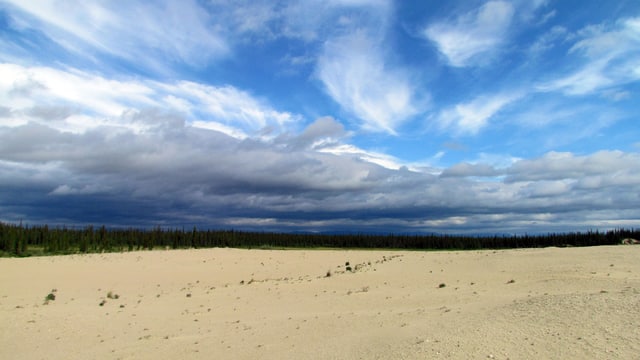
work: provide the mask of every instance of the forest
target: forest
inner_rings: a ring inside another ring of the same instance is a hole
[[[30,226],[4,223],[0,222],[0,256],[22,256],[131,251],[159,248],[172,249],[226,247],[243,248],[369,248],[429,250],[460,250],[580,246],[616,245],[626,238],[640,238],[640,229],[619,229],[602,232],[597,231],[539,234],[479,236],[431,234],[427,235],[405,234],[331,234],[251,232],[231,230],[205,230],[177,228],[128,229],[87,226],[81,229],[43,225]]]

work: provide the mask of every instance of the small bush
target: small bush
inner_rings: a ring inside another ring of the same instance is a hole
[[[446,284],[444,283],[440,283],[438,287],[438,288],[442,288],[446,287]]]
[[[352,271],[352,268],[349,266],[347,266],[346,269],[346,271]]]
[[[57,291],[57,289],[53,288],[50,293],[45,297],[44,303],[45,305],[49,303],[50,301],[54,301],[56,299],[56,295],[55,294]]]
[[[45,301],[53,301],[57,298],[56,297],[54,293],[50,293],[45,297]]]
[[[332,275],[330,270],[329,269],[326,273],[325,277],[331,277],[331,275]]]

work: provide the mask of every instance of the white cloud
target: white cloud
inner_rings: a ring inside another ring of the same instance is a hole
[[[129,116],[131,110],[153,108],[181,114],[198,127],[218,130],[234,136],[245,137],[249,134],[255,134],[268,127],[276,134],[301,118],[294,114],[275,110],[270,105],[246,92],[231,86],[216,87],[186,81],[171,83],[143,80],[111,80],[98,75],[73,69],[62,70],[46,67],[26,67],[9,64],[0,64],[0,101],[10,106],[7,117],[2,123],[6,125],[11,121],[15,127],[30,121],[39,121],[66,131],[82,132],[94,127],[106,125],[133,128],[139,131],[141,127],[153,125],[132,122]]]
[[[279,38],[297,39],[306,42],[317,42],[334,36],[340,33],[347,33],[356,28],[364,26],[368,27],[375,23],[380,26],[391,13],[392,2],[388,0],[318,0],[292,1],[256,0],[238,0],[231,2],[224,0],[212,0],[207,3],[212,13],[215,14],[214,20],[219,27],[226,30],[231,42],[239,40],[243,41],[247,40],[260,42],[273,40]],[[358,11],[349,11],[356,8]]]
[[[453,129],[458,135],[475,135],[485,127],[491,118],[507,105],[519,99],[522,96],[514,92],[513,94],[501,94],[490,96],[480,96],[468,103],[459,104],[441,111],[439,115],[435,118],[437,125],[442,129]]]
[[[548,50],[554,47],[558,41],[563,39],[563,38],[567,33],[567,29],[561,26],[555,26],[543,34],[530,46],[529,50],[530,56],[539,56]]]
[[[561,91],[568,95],[582,95],[591,93],[599,89],[613,85],[614,81],[604,73],[609,61],[608,59],[602,59],[591,62],[578,71],[565,77],[553,81],[549,83],[540,85],[537,89],[544,92],[551,91]]]
[[[590,26],[583,29],[576,35],[579,39],[569,50],[568,55],[578,56],[582,55],[586,61],[578,70],[550,81],[539,84],[536,89],[543,92],[552,91],[559,91],[569,95],[585,95],[640,80],[640,74],[637,70],[640,66],[640,24],[640,18],[632,18],[619,21],[610,28],[604,25]]]
[[[557,11],[554,9],[544,14],[537,24],[541,25],[544,24],[553,18],[557,15]]]
[[[392,14],[392,2],[388,0],[308,0],[306,1],[295,1],[286,3],[280,13],[283,24],[278,31],[282,36],[299,39],[310,42],[334,37],[339,34],[350,33],[359,29],[365,28],[371,31],[384,31]],[[357,9],[359,11],[345,11],[345,10]]]
[[[241,128],[254,131],[263,129],[268,126],[274,126],[281,130],[283,126],[296,120],[296,116],[287,112],[281,112],[271,109],[268,105],[252,96],[248,93],[231,86],[216,87],[187,81],[182,81],[175,84],[158,84],[158,87],[183,100],[178,109],[187,109],[191,118],[207,121],[207,120],[221,122]]]
[[[394,68],[385,62],[384,54],[380,45],[373,42],[362,30],[351,35],[331,40],[325,44],[323,52],[318,61],[317,76],[323,83],[328,94],[345,109],[363,122],[363,127],[368,130],[395,133],[397,127],[419,111],[415,102],[414,86],[410,80],[409,74],[400,69]]]
[[[447,59],[449,64],[456,67],[461,67],[481,64],[491,57],[492,53],[498,49],[504,44],[514,13],[514,7],[510,2],[502,1],[489,1],[477,9],[457,17],[454,21],[434,23],[426,27],[423,33],[426,38],[435,43],[438,49]]]
[[[407,166],[398,159],[392,156],[383,153],[365,150],[349,144],[334,144],[336,145],[325,147],[319,149],[320,152],[334,154],[334,155],[352,157],[358,159],[381,166],[388,169],[398,170]]]
[[[62,105],[82,108],[94,114],[105,116],[118,116],[132,103],[144,106],[151,106],[156,104],[151,95],[155,92],[143,83],[136,81],[120,81],[107,79],[99,76],[73,69],[66,70],[59,70],[48,67],[26,67],[10,64],[0,64],[0,99],[15,110],[28,108],[38,105]]]
[[[245,139],[249,137],[249,135],[239,129],[222,124],[218,122],[212,121],[205,121],[197,120],[193,121],[191,125],[196,128],[202,129],[206,129],[216,131],[237,139]]]
[[[54,41],[71,51],[92,58],[95,50],[135,62],[141,62],[158,71],[166,71],[165,62],[177,62],[195,66],[205,65],[209,60],[226,56],[230,52],[228,43],[222,36],[220,30],[214,26],[209,14],[197,1],[187,0],[178,2],[166,0],[151,3],[135,1],[115,2],[60,1],[52,0],[36,0],[32,1],[11,1],[12,5],[22,10],[23,14],[13,13],[13,17],[26,16],[16,20],[26,26],[41,29]]]

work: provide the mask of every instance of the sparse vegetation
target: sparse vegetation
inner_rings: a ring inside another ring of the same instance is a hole
[[[54,301],[56,299],[56,295],[54,294],[58,291],[56,289],[52,289],[50,293],[45,297],[44,303],[45,305],[49,303],[50,301]]]
[[[438,286],[438,288],[442,288],[446,287],[446,284],[444,283],[440,283]]]

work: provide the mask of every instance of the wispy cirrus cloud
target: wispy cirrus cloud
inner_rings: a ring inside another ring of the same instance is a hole
[[[231,49],[221,30],[200,3],[190,0],[178,2],[165,0],[153,3],[141,2],[97,2],[75,1],[37,0],[35,1],[9,1],[13,7],[20,10],[11,12],[13,26],[21,30],[40,30],[52,41],[71,52],[94,61],[100,61],[98,56],[93,56],[97,52],[123,59],[133,63],[141,63],[156,71],[167,72],[170,68],[164,64],[186,64],[192,66],[203,66],[210,60],[227,56]]]
[[[365,129],[373,131],[380,131],[394,134],[398,126],[412,116],[419,112],[414,88],[409,73],[399,68],[395,68],[387,63],[381,44],[374,42],[363,30],[352,34],[326,42],[317,66],[317,75],[325,87],[328,94],[347,111],[362,121],[362,125]]]
[[[640,34],[640,18],[628,18],[609,25],[602,24],[587,26],[572,37],[578,39],[568,51],[568,56],[581,56],[583,64],[578,70],[562,75],[555,79],[539,84],[536,90],[543,91],[558,91],[568,95],[583,95],[590,94],[640,80]]]
[[[451,66],[462,67],[481,64],[486,62],[498,48],[504,44],[505,40],[515,12],[514,7],[511,2],[503,1],[489,1],[480,7],[459,16],[452,21],[443,21],[430,24],[424,29],[423,34],[426,38],[434,43],[440,52],[444,55]]]
[[[557,41],[564,38],[567,33],[567,28],[560,26],[555,26],[550,29],[544,33],[529,47],[528,52],[530,56],[536,57],[540,56],[555,46]]]
[[[491,118],[494,116],[506,106],[522,97],[522,93],[515,92],[508,94],[506,93],[494,95],[482,95],[477,97],[470,102],[457,104],[443,110],[432,119],[440,129],[449,131],[450,130],[459,135],[475,135],[488,125]]]

